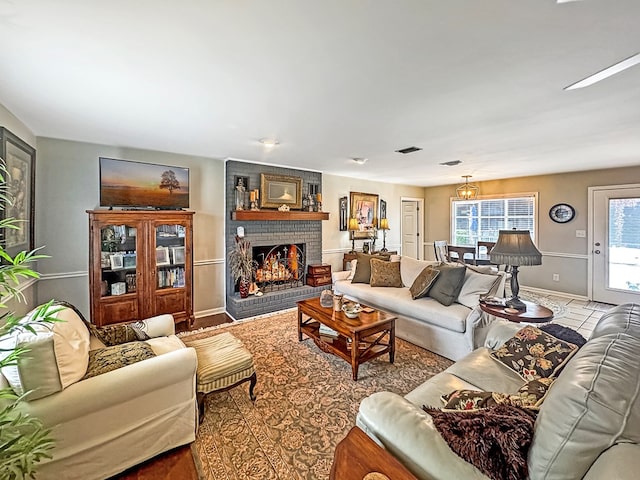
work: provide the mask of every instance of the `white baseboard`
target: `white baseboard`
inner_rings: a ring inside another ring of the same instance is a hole
[[[195,318],[199,318],[220,314],[225,313],[225,307],[223,306],[224,307],[219,307],[200,311],[196,312],[194,312],[194,316]]]

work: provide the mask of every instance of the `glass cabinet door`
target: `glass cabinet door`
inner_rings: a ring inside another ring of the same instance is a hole
[[[156,285],[157,289],[168,289],[185,287],[185,243],[186,229],[183,225],[177,224],[164,224],[155,226],[155,242],[156,248],[155,252],[156,274],[157,278]]]
[[[103,225],[101,229],[101,250],[100,254],[101,266],[101,282],[100,289],[101,297],[123,295],[136,292],[137,272],[137,226],[131,225]]]

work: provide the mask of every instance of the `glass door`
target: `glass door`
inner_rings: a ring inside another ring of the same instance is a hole
[[[100,251],[101,276],[100,291],[100,297],[120,296],[130,294],[136,294],[137,288],[137,270],[138,266],[137,249],[137,243],[138,225],[119,225],[109,224],[101,226],[100,235],[101,246]]]
[[[592,300],[614,304],[640,301],[640,186],[621,186],[604,188],[596,187],[592,189],[593,214],[592,263]]]
[[[186,284],[185,264],[186,258],[185,244],[186,230],[185,226],[180,224],[161,224],[155,226],[155,247],[156,283],[156,289],[161,290],[168,289],[183,288]]]

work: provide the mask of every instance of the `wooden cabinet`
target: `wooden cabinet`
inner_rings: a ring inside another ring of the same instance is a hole
[[[192,248],[193,212],[179,211],[123,211],[95,210],[89,212],[89,268],[91,321],[99,326],[142,319],[166,313],[172,314],[177,322],[193,322],[192,270]]]

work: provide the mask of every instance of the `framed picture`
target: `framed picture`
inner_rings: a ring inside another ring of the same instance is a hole
[[[380,214],[379,218],[381,219],[383,218],[387,218],[387,202],[381,199],[380,200]]]
[[[0,218],[14,218],[20,222],[17,229],[1,229],[0,234],[0,242],[9,255],[13,256],[23,250],[34,250],[34,246],[35,166],[36,153],[35,149],[5,128],[0,127],[0,158],[4,160],[4,166],[6,170],[2,172],[5,182],[6,189],[3,193],[5,197],[0,196]]]
[[[265,174],[261,174],[261,185],[260,208],[277,208],[282,205],[286,205],[293,209],[302,209],[302,178],[298,177]]]
[[[369,238],[369,231],[377,226],[378,212],[378,202],[379,198],[377,194],[373,194],[358,192],[350,192],[350,208],[351,216],[357,219],[359,230],[353,233],[355,239],[365,239]]]
[[[123,257],[123,267],[126,268],[135,268],[136,266],[136,254],[134,253],[132,254],[124,254]]]
[[[170,265],[169,251],[168,247],[164,247],[160,246],[156,248],[156,265],[160,266],[165,265]]]
[[[176,247],[171,247],[171,253],[173,260],[173,264],[184,264],[185,262],[185,247],[183,246],[178,246]]]
[[[339,210],[340,214],[339,221],[339,231],[348,231],[348,198],[349,197],[345,196],[340,198],[339,205]]]
[[[110,258],[110,265],[112,270],[122,269],[124,265],[123,264],[123,255],[121,254],[111,254],[109,258]]]

